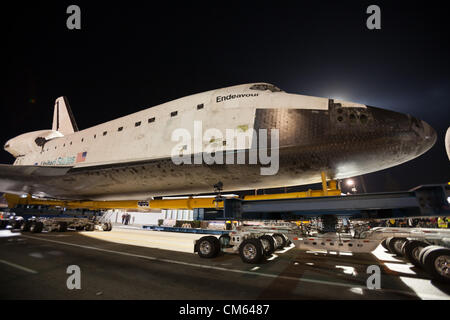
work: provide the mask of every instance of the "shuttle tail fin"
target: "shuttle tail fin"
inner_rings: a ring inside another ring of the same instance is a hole
[[[65,135],[71,134],[78,131],[78,127],[67,99],[65,96],[56,99],[54,109],[53,121],[52,130],[58,131]]]

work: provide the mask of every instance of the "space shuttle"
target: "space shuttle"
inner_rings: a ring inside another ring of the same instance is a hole
[[[272,84],[264,83],[251,83],[213,90],[181,98],[79,131],[66,97],[59,97],[55,103],[52,129],[25,133],[6,142],[4,149],[15,157],[14,165],[0,164],[0,192],[54,199],[81,200],[107,200],[150,199],[154,197],[174,195],[194,195],[210,193],[218,182],[223,183],[223,191],[235,191],[294,186],[321,182],[321,171],[325,171],[329,179],[341,179],[365,174],[399,165],[420,156],[432,147],[436,140],[436,133],[430,125],[409,115],[361,104],[339,100],[287,93]],[[251,157],[252,151],[265,148],[276,163],[274,174],[261,174],[261,169],[270,165],[259,158],[252,162],[235,163],[195,161],[220,154],[227,158]],[[207,137],[201,136],[199,142],[174,140],[174,133],[183,130],[191,134],[194,141],[199,124],[203,132],[214,132]],[[245,133],[247,138],[240,144],[227,131]],[[263,148],[255,132],[266,132],[269,140]],[[176,154],[193,161],[175,162],[174,149]]]

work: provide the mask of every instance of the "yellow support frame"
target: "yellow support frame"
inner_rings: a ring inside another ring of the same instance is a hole
[[[145,201],[137,200],[111,201],[79,201],[39,199],[33,198],[29,195],[25,198],[10,194],[4,194],[9,208],[13,208],[19,205],[38,205],[71,209],[105,210],[112,209],[134,210],[169,209],[187,209],[191,210],[197,208],[214,208],[219,209],[223,208],[223,201],[216,201],[215,197],[203,198],[172,199],[154,200]],[[334,196],[341,195],[341,191],[337,186],[336,180],[331,180],[328,185],[326,180],[326,176],[323,171],[321,174],[322,180],[322,190],[309,190],[302,192],[276,194],[258,195],[249,195],[244,197],[244,200],[258,200],[281,199],[313,197]]]

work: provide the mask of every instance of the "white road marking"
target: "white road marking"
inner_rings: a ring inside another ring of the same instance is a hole
[[[139,258],[160,262],[182,265],[204,269],[210,269],[228,272],[252,275],[253,276],[258,276],[275,279],[281,279],[294,281],[342,287],[351,288],[358,288],[369,291],[366,286],[360,286],[353,284],[349,284],[345,283],[322,280],[284,276],[259,272],[246,271],[246,270],[229,269],[216,266],[212,266],[204,265],[173,260],[141,255],[124,252],[105,249],[84,245],[75,244],[54,240],[46,239],[38,237],[28,236],[22,235],[22,237],[39,240],[60,244],[77,247],[93,250],[110,253]],[[416,294],[399,290],[389,289],[380,289],[379,291],[385,292],[398,293],[414,297],[418,296]],[[428,296],[432,298],[432,295]]]
[[[34,270],[18,265],[4,260],[0,260],[0,263],[2,263],[10,266],[23,271],[34,274],[37,274],[38,272]]]
[[[266,259],[269,261],[270,261],[275,259],[279,256],[275,254],[271,254],[273,255],[269,258]]]
[[[139,258],[155,261],[168,263],[182,265],[204,269],[210,269],[227,272],[237,273],[276,279],[282,279],[296,281],[306,282],[310,283],[330,285],[350,288],[359,287],[352,284],[350,284],[335,282],[320,280],[291,277],[265,273],[234,269],[229,269],[216,266],[211,266],[186,262],[167,259],[153,257],[112,250],[104,249],[96,247],[89,246],[70,243],[54,240],[46,239],[39,237],[28,236],[22,235],[23,237],[33,239],[50,242],[93,250],[110,253]],[[365,285],[360,288],[366,289]]]
[[[294,244],[289,245],[291,246],[284,248],[286,249],[280,250],[275,251],[278,253],[284,253],[296,247],[295,246]]]

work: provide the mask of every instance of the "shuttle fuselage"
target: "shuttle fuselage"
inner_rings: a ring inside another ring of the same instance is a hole
[[[6,142],[5,149],[16,157],[13,170],[0,167],[0,191],[19,194],[28,193],[43,197],[98,200],[121,199],[144,199],[154,196],[209,193],[219,180],[223,183],[225,191],[233,191],[299,185],[321,182],[320,171],[326,171],[329,177],[337,179],[355,176],[395,166],[410,160],[426,152],[436,142],[436,133],[427,123],[408,115],[350,102],[286,93],[271,85],[262,83],[235,86],[188,96],[77,132],[71,112],[59,107],[66,100],[58,99],[53,129],[29,133]],[[243,154],[248,158],[252,149],[258,148],[258,141],[251,133],[267,130],[268,135],[276,130],[280,137],[275,153],[268,149],[267,156],[277,154],[277,164],[246,161],[240,164],[195,162],[179,164],[174,163],[174,154],[194,158],[197,153],[238,157]],[[197,141],[188,142],[175,139],[174,132],[181,129],[191,132],[193,140],[199,123],[202,130],[200,146]],[[227,130],[248,135],[244,142],[226,134]],[[272,166],[276,169],[275,174],[261,174],[261,167]]]

